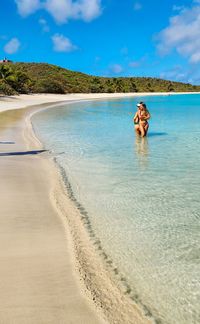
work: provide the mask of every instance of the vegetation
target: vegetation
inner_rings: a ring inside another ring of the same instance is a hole
[[[175,92],[200,91],[200,86],[154,78],[142,77],[122,77],[114,78],[91,76],[83,73],[71,71],[57,66],[43,63],[7,63],[5,64],[0,64],[0,93],[2,94],[11,95],[19,93],[58,93],[62,94],[67,93],[100,93],[129,92]]]

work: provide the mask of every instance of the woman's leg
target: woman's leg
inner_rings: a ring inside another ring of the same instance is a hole
[[[140,135],[141,134],[140,129],[140,128],[139,124],[136,124],[135,126],[135,130],[138,135]]]
[[[145,136],[146,136],[148,131],[149,126],[148,122],[144,127],[145,132]]]
[[[140,133],[143,138],[146,134],[144,127],[145,126],[141,123],[139,126]]]

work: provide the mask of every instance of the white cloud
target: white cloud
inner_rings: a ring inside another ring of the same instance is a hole
[[[38,10],[41,6],[40,0],[15,0],[15,2],[17,5],[18,11],[20,15],[24,17],[29,15]]]
[[[88,22],[99,16],[102,12],[101,5],[101,0],[83,0],[78,2],[79,6],[78,4],[77,14],[78,12],[78,18]]]
[[[4,47],[4,51],[9,54],[13,54],[17,52],[20,46],[20,43],[18,39],[16,38],[12,38]]]
[[[53,46],[54,44],[54,50],[58,52],[70,52],[74,51],[78,49],[77,46],[73,45],[69,38],[66,37],[60,34],[56,34],[52,36]]]
[[[39,23],[42,27],[43,32],[49,32],[50,29],[46,20],[42,18],[40,20],[39,18]]]
[[[46,9],[53,17],[58,23],[64,23],[68,21],[70,19],[79,19],[88,22],[94,19],[100,15],[102,10],[101,9],[101,0],[80,0],[76,1],[66,0],[46,0],[46,2],[44,6]]]
[[[165,79],[171,80],[173,81],[184,82],[194,84],[200,84],[200,70],[198,66],[193,65],[187,66],[180,65],[176,65],[171,68],[167,70],[162,71],[162,72],[159,77]]]
[[[52,15],[56,22],[61,23],[65,23],[70,17],[73,18],[75,17],[75,7],[70,0],[47,0],[44,5],[45,9]]]
[[[77,1],[69,0],[15,0],[18,8],[18,12],[23,16],[27,16],[31,14],[40,9],[46,10],[54,19],[58,23],[66,23],[70,19],[79,19],[88,22],[98,17],[102,12],[101,4],[101,0],[75,0]]]
[[[135,2],[133,6],[134,11],[138,11],[142,9],[142,4],[139,2]]]
[[[179,65],[177,65],[173,67],[172,68],[165,71],[162,71],[160,75],[161,78],[170,80],[181,81],[179,80],[183,81],[183,78],[180,79],[180,76],[183,77],[183,70],[181,66]]]
[[[159,40],[158,48],[159,52],[164,55],[170,52],[175,49],[179,54],[189,59],[191,63],[200,63],[200,43],[199,39],[200,39],[200,0],[193,2],[193,5],[189,8],[180,9],[179,14],[170,18],[169,26],[160,32],[158,36],[158,42]]]
[[[172,10],[175,11],[180,11],[186,8],[185,7],[185,6],[182,5],[182,6],[173,5]]]
[[[191,62],[195,63],[199,63],[200,61],[200,51],[197,53],[195,53],[191,55],[191,60],[190,58]]]
[[[119,64],[114,64],[110,66],[110,71],[115,74],[118,74],[122,72],[123,71],[123,67]]]

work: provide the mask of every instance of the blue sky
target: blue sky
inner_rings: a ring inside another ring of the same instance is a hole
[[[69,69],[94,75],[107,76],[151,76],[196,84],[200,84],[200,0],[151,0],[127,0],[123,1],[111,0],[7,0],[1,0],[0,19],[0,58],[6,56],[14,61],[37,62],[46,62],[62,66]]]

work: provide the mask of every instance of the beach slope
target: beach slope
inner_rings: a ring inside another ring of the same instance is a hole
[[[66,230],[51,202],[50,195],[52,176],[48,161],[33,144],[28,150],[24,136],[24,131],[26,115],[24,110],[14,110],[1,113],[0,118],[0,242],[1,249],[0,254],[0,276],[1,280],[0,289],[0,323],[27,323],[103,323],[95,309],[84,296],[81,291],[73,269],[73,264],[68,244],[68,238]]]

